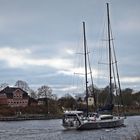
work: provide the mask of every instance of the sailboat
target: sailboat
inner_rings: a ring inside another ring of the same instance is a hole
[[[92,117],[91,114],[89,116],[88,107],[88,87],[87,82],[88,84],[87,75],[87,52],[86,39],[85,26],[85,22],[83,22],[84,46],[84,51],[85,69],[85,82],[86,100],[86,105],[87,109],[86,112],[86,116],[84,116],[82,111],[69,111],[64,113],[62,123],[63,126],[68,129],[87,130],[93,129],[110,128],[119,127],[123,125],[124,125],[124,121],[125,117],[122,116],[122,118],[118,113],[118,116],[114,116],[112,113],[114,105],[113,102],[113,93],[112,80],[114,69],[112,73],[113,66],[112,65],[113,61],[112,59],[111,40],[111,33],[110,24],[109,9],[109,5],[107,2],[107,12],[108,30],[108,36],[109,62],[109,97],[110,95],[109,101],[105,106],[96,110],[96,113],[92,113]],[[99,113],[104,110],[109,110],[110,112],[110,114]],[[116,63],[118,83],[120,89],[120,84],[118,72],[117,65]],[[119,88],[119,91],[119,92],[121,96],[121,91]],[[94,106],[97,107],[96,101]],[[115,60],[116,62],[116,58],[115,56]]]

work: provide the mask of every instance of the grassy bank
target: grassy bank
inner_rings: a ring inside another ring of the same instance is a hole
[[[53,118],[58,116],[60,118],[61,115],[62,117],[62,114],[60,110],[56,108],[54,108],[56,109],[52,108],[48,110],[49,109],[45,106],[34,106],[22,107],[16,108],[18,107],[13,107],[13,108],[6,106],[0,106],[0,117],[7,117],[22,116],[20,117],[24,116],[22,117],[27,116],[27,117],[36,116],[48,116]]]
[[[43,106],[35,106],[21,107],[17,108],[17,107],[12,108],[7,106],[0,106],[0,117],[13,116],[20,114],[21,115],[44,115],[49,116],[47,115],[58,116],[62,116],[63,112],[61,108],[62,107],[60,107],[56,105],[54,106],[55,105],[51,105],[49,108],[45,105],[41,105]],[[126,116],[129,116],[140,115],[140,107],[136,107],[130,106],[132,107],[125,107],[125,112]],[[114,108],[113,112],[116,116],[117,114],[117,108]],[[120,112],[118,113],[122,114],[123,110],[123,108],[120,108]]]

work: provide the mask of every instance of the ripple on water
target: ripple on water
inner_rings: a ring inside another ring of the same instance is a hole
[[[61,120],[49,120],[31,121],[13,122],[0,122],[0,140],[119,140],[130,139],[131,136],[135,134],[136,130],[136,126],[135,125],[137,124],[139,130],[140,128],[140,117],[138,116],[134,116],[132,117],[128,117],[125,121],[126,127],[122,127],[113,129],[90,130],[91,131],[80,131],[72,130],[68,131],[64,129],[61,125]]]

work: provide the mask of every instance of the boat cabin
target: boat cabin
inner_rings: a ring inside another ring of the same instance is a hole
[[[66,111],[63,116],[63,118],[62,122],[64,127],[67,128],[77,128],[81,123],[80,119],[83,117],[83,112],[81,111]]]

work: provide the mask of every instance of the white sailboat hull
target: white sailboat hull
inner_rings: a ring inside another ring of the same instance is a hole
[[[112,128],[119,127],[124,125],[124,117],[120,117],[122,118],[116,118],[105,120],[90,121],[85,122],[83,123],[78,127],[76,128],[79,130],[86,130],[97,129],[108,128]]]
[[[124,119],[126,118],[122,117],[115,116],[109,115],[99,115],[99,117],[86,117],[86,118],[78,116],[78,114],[68,113],[69,114],[65,114],[63,118],[62,124],[64,128],[68,129],[83,130],[99,129],[106,128],[112,128],[119,127],[124,125]]]

